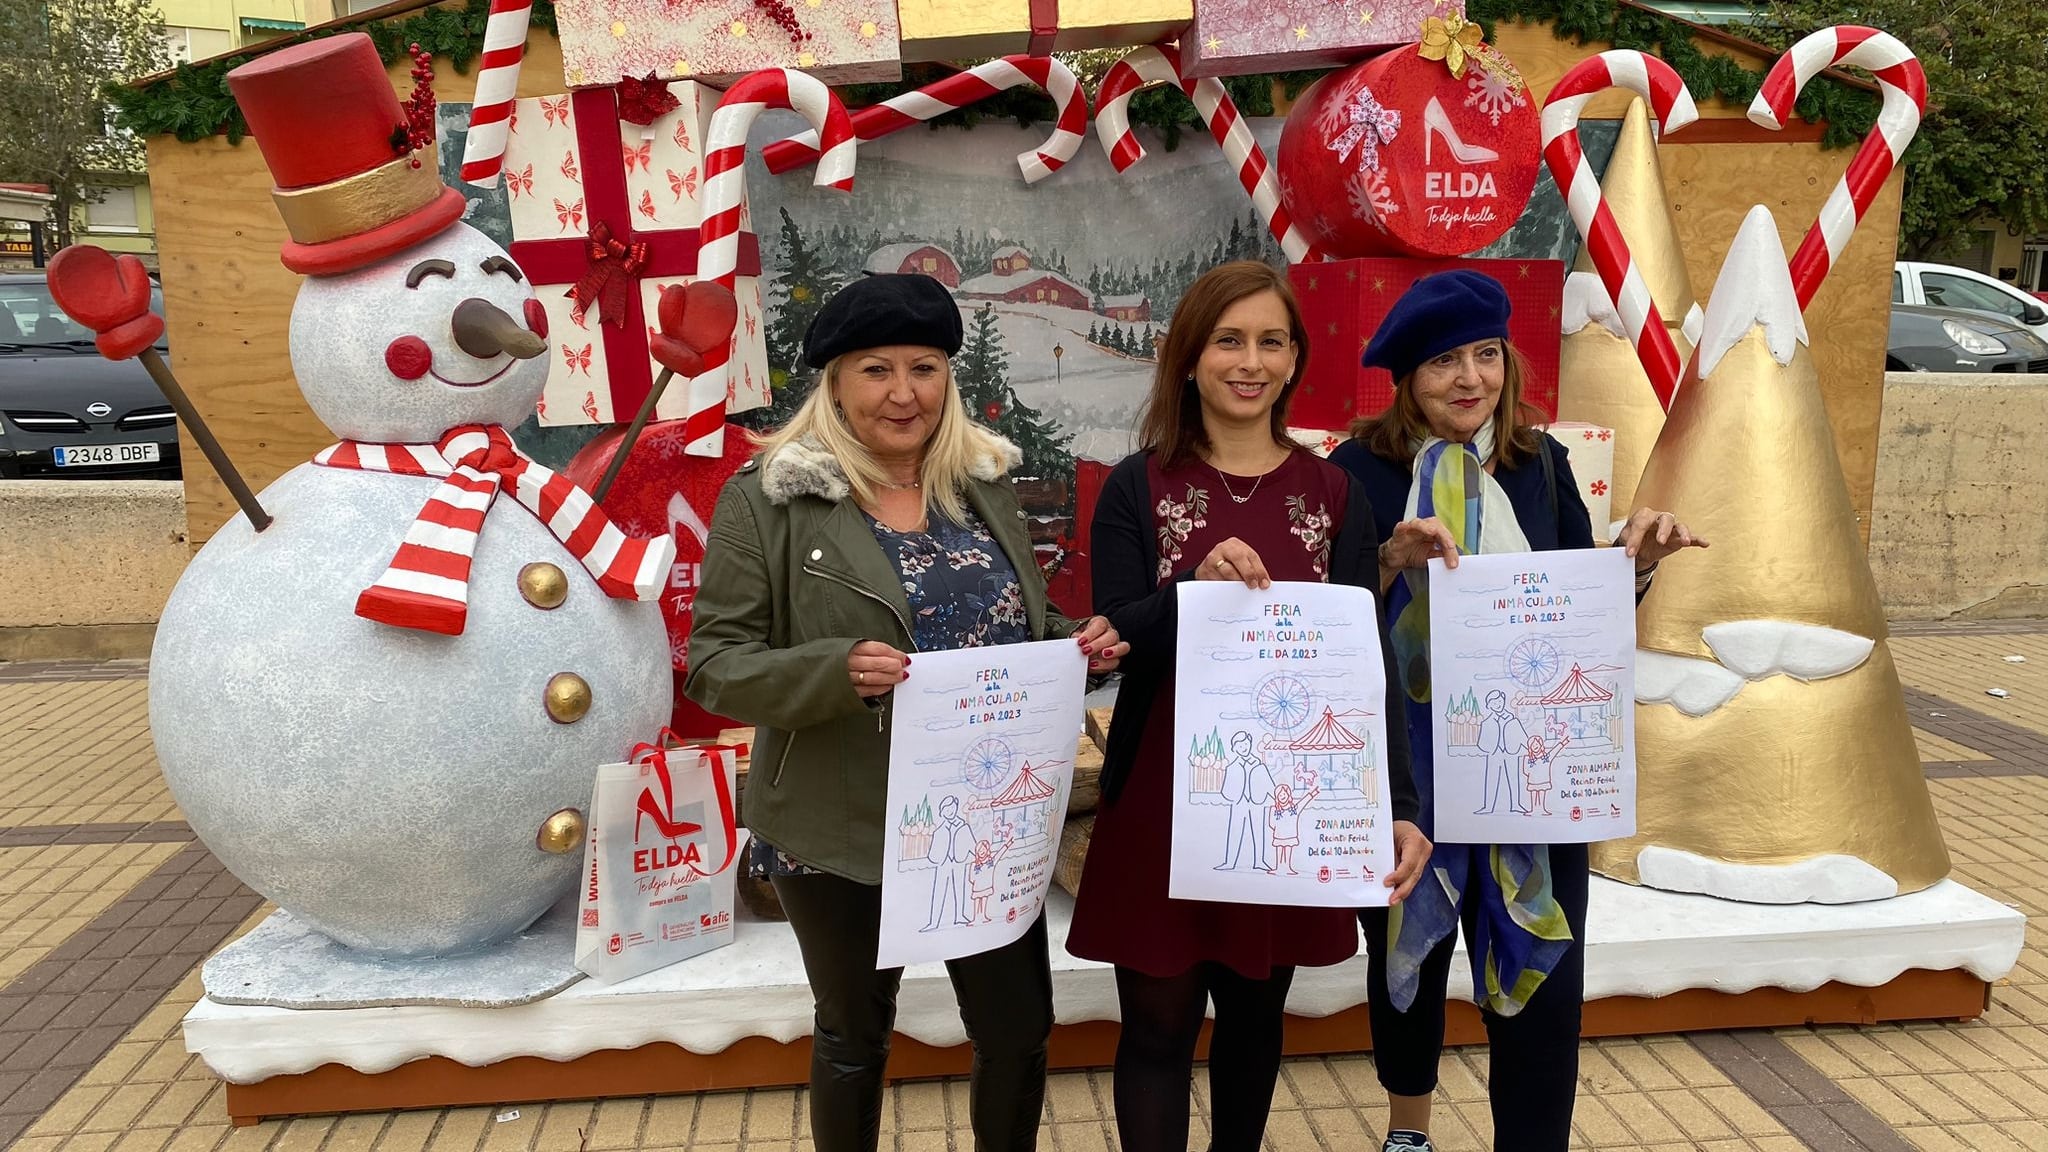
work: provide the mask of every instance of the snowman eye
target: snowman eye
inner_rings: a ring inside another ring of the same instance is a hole
[[[406,279],[406,286],[410,289],[416,289],[427,276],[438,275],[452,279],[455,271],[453,264],[447,260],[431,259],[418,263],[410,270]]]
[[[494,256],[485,260],[481,265],[481,270],[486,274],[503,273],[509,276],[514,282],[523,282],[523,276],[517,266],[507,258],[502,256]]]

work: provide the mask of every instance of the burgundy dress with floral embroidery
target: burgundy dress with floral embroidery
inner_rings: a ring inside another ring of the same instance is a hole
[[[1173,977],[1204,961],[1222,963],[1246,978],[1265,979],[1275,967],[1335,965],[1357,954],[1358,928],[1353,910],[1174,900],[1168,897],[1174,740],[1173,681],[1169,674],[1158,689],[1122,792],[1115,804],[1104,803],[1095,823],[1068,943],[1072,955],[1131,968],[1155,977]],[[1263,479],[1220,475],[1201,462],[1163,472],[1154,459],[1147,470],[1162,581],[1199,563],[1215,545],[1234,535],[1256,551],[1274,580],[1327,581],[1332,533],[1345,516],[1349,474],[1307,452],[1297,452]]]

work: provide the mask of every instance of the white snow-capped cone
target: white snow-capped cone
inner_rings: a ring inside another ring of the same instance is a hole
[[[1693,892],[1733,901],[1763,904],[1840,904],[1889,899],[1899,894],[1895,878],[1859,858],[1832,853],[1786,864],[1748,864],[1712,859],[1669,847],[1652,845],[1642,848],[1637,857],[1638,877],[1645,886],[1676,892]]]
[[[1594,324],[1604,327],[1617,337],[1626,340],[1629,335],[1619,314],[1598,275],[1592,272],[1573,272],[1568,275],[1564,287],[1560,315],[1561,335],[1572,335]]]
[[[1667,703],[1690,716],[1705,716],[1733,699],[1747,681],[1743,676],[1712,661],[1675,656],[1657,651],[1637,648],[1635,655],[1635,698],[1638,703],[1649,704]]]
[[[1697,355],[1698,374],[1703,379],[1711,375],[1721,358],[1757,326],[1763,326],[1767,345],[1778,364],[1789,364],[1798,345],[1810,342],[1773,216],[1767,208],[1757,204],[1745,217],[1718,275],[1700,327]]]
[[[1722,665],[1750,680],[1759,680],[1782,673],[1805,682],[1843,675],[1864,663],[1876,644],[1873,639],[1838,629],[1783,621],[1759,619],[1720,623],[1704,627],[1702,637]]]
[[[1690,306],[1682,323],[1681,330],[1686,340],[1693,345],[1697,346],[1701,333],[1705,314],[1699,304],[1695,303]]]

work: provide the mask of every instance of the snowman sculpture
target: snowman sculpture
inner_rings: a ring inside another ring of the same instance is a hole
[[[533,412],[547,373],[546,316],[508,254],[461,220],[465,201],[436,174],[430,96],[402,110],[369,38],[351,33],[293,46],[236,69],[228,78],[277,186],[273,195],[291,235],[283,262],[306,276],[292,311],[289,352],[305,400],[340,441],[262,492],[267,528],[237,515],[196,555],[162,613],[152,657],[149,710],[162,771],[193,829],[234,875],[293,915],[348,947],[395,958],[441,955],[486,947],[526,928],[573,886],[594,771],[657,730],[670,708],[668,646],[656,598],[671,572],[673,541],[625,537],[578,487],[519,454],[506,431]]]

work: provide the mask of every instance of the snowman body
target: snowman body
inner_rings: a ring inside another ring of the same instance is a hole
[[[391,957],[442,955],[485,947],[523,929],[572,888],[582,854],[543,852],[535,837],[553,812],[588,809],[595,769],[657,732],[671,701],[668,643],[658,603],[610,598],[547,526],[508,494],[497,495],[478,534],[467,583],[467,617],[459,636],[412,630],[357,616],[357,596],[384,572],[439,480],[303,464],[260,494],[274,524],[259,534],[237,515],[193,558],[160,618],[152,659],[149,710],[159,759],[173,795],[200,839],[247,885],[344,945]],[[533,318],[530,290],[491,240],[462,225],[356,273],[307,279],[293,313],[292,356],[301,387],[317,414],[345,440],[432,444],[446,429],[468,423],[518,424],[531,410],[546,375],[546,358],[477,354],[479,337],[450,326],[458,305],[482,299],[502,316]],[[549,680],[564,672],[588,684],[588,712],[564,722],[545,707]],[[521,572],[541,563],[558,569],[568,594],[553,608],[530,597]]]

